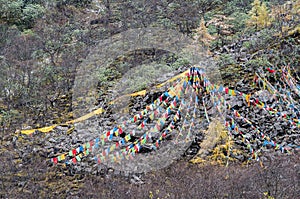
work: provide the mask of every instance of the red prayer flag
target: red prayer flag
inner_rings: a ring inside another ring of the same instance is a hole
[[[122,134],[123,133],[122,128],[119,128],[119,134]]]
[[[276,71],[274,69],[268,68],[267,69],[270,73],[274,73]]]
[[[73,149],[72,152],[73,155],[75,156],[77,152],[76,149]]]
[[[229,90],[230,89],[226,87],[225,89],[225,93],[228,94]]]
[[[136,153],[138,152],[138,148],[135,144],[134,148]]]
[[[58,161],[57,157],[53,158],[52,160],[56,165],[58,162]]]

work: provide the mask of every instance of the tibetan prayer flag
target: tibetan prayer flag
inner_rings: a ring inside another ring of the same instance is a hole
[[[119,131],[116,131],[115,134],[116,137],[120,136],[119,135]]]
[[[72,157],[72,161],[75,165],[76,163],[77,162],[75,156],[73,159]]]
[[[168,106],[167,112],[169,116],[171,114],[171,110]]]
[[[110,147],[110,151],[114,151],[115,147],[115,145],[111,145]]]
[[[72,151],[72,155],[75,156],[77,151],[75,150],[77,149],[73,149]]]
[[[232,90],[231,93],[232,97],[233,96],[237,95],[235,94],[235,90]]]
[[[149,117],[151,120],[154,120],[154,113],[151,113]]]
[[[224,89],[221,85],[218,90],[219,92],[223,92]]]
[[[228,94],[229,90],[229,88],[227,86],[225,89],[225,93]]]
[[[83,146],[79,146],[79,152],[83,152],[84,150]]]
[[[101,161],[105,161],[105,156],[101,155],[103,156],[100,157]]]
[[[248,104],[249,107],[250,105],[250,99],[251,95],[249,94],[247,95],[246,95],[245,99]]]
[[[137,120],[137,116],[135,114],[134,118],[134,122],[138,121]]]
[[[153,102],[150,106],[150,110],[153,110],[154,109],[154,105]]]
[[[110,148],[107,148],[105,151],[106,155],[108,155],[110,151]]]
[[[137,153],[139,150],[136,144],[134,147],[135,152]]]
[[[76,156],[76,159],[79,163],[81,160],[82,159],[78,156]]]
[[[119,134],[122,134],[123,132],[122,128],[119,128]]]
[[[65,160],[65,154],[62,154],[60,157],[61,160]]]
[[[125,138],[126,142],[127,142],[131,139],[130,134],[126,135]]]
[[[164,126],[165,123],[164,120],[160,120],[160,126]]]
[[[275,70],[271,68],[267,68],[267,70],[271,73],[275,73],[276,71]]]
[[[164,119],[166,119],[170,116],[169,115],[167,111],[164,115]]]
[[[56,158],[52,158],[53,163],[56,164],[58,163],[58,158],[54,157]]]
[[[155,129],[156,131],[154,132],[160,131],[160,127],[161,128],[159,124],[156,124],[155,127],[154,131]]]
[[[110,140],[114,139],[113,138],[113,134],[110,134],[109,139]]]
[[[159,97],[160,102],[162,102],[162,96]]]

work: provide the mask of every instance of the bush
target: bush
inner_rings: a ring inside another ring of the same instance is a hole
[[[17,25],[19,28],[24,29],[32,28],[34,24],[35,21],[39,18],[45,13],[45,9],[43,5],[37,4],[32,4],[29,2],[20,0],[10,1],[4,0],[0,0],[0,20],[4,21],[10,25]]]

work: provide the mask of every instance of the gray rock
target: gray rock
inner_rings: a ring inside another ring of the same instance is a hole
[[[275,130],[278,131],[282,131],[282,128],[280,123],[275,123],[274,126]]]
[[[49,141],[51,143],[57,143],[57,142],[54,138],[50,138]]]

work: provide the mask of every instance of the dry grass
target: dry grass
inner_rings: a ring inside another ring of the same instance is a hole
[[[220,121],[220,119],[215,119],[209,124],[209,128],[205,131],[206,137],[200,145],[201,148],[198,153],[191,161],[192,163],[199,164],[206,162],[208,160],[212,162],[210,163],[215,163],[224,165],[228,165],[229,161],[233,161],[235,160],[229,156],[230,152],[237,154],[240,152],[236,150],[232,150],[233,143],[234,143],[230,136],[229,137],[228,132],[225,127]]]

